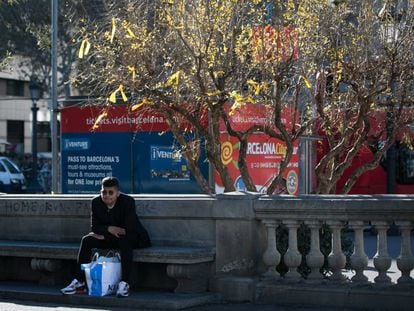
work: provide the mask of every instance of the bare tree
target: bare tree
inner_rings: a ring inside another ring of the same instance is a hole
[[[132,110],[149,109],[164,114],[183,154],[202,189],[207,193],[214,192],[198,168],[198,162],[203,147],[209,161],[217,171],[226,191],[234,191],[234,181],[221,158],[220,123],[224,124],[228,134],[238,139],[240,145],[238,165],[247,190],[256,191],[246,159],[246,147],[250,136],[257,132],[286,142],[286,152],[267,191],[271,195],[282,182],[282,176],[290,161],[294,144],[303,133],[313,130],[327,139],[325,155],[317,165],[318,193],[333,193],[337,182],[362,147],[385,131],[385,125],[372,132],[370,120],[377,110],[388,109],[394,117],[388,123],[388,138],[376,154],[377,161],[354,173],[344,191],[349,191],[353,181],[365,170],[378,164],[381,155],[391,143],[404,106],[412,100],[412,29],[411,8],[404,11],[404,23],[397,23],[394,18],[385,20],[402,29],[392,41],[383,36],[384,20],[371,2],[343,1],[335,5],[315,0],[297,1],[277,1],[272,8],[269,1],[200,0],[196,1],[143,1],[107,1],[107,14],[101,23],[87,22],[79,28],[79,73],[76,77],[79,86],[93,94],[102,94],[100,104],[108,106],[123,102],[129,104]],[[269,110],[268,119],[241,131],[233,127],[230,116],[241,107],[259,104]]]
[[[320,134],[326,138],[327,149],[315,168],[318,182],[317,193],[349,192],[358,177],[368,170],[377,167],[383,155],[394,141],[398,129],[412,121],[412,112],[408,107],[412,105],[413,79],[413,15],[412,8],[404,12],[404,21],[395,15],[385,0],[382,11],[371,2],[346,1],[338,7],[333,7],[326,16],[319,30],[326,39],[324,55],[327,61],[324,71],[320,73],[318,81],[320,87],[315,92],[314,102],[320,119],[319,128]],[[354,158],[363,149],[372,144],[373,160],[359,167],[351,173],[343,189],[335,189],[337,182],[351,165]],[[387,116],[381,120],[376,120],[380,114]]]

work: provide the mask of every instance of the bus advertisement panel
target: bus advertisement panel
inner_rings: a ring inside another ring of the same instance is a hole
[[[104,111],[99,107],[70,107],[62,109],[61,118],[61,184],[63,193],[97,193],[100,188],[100,182],[104,176],[115,176],[119,178],[122,191],[130,193],[200,193],[199,188],[179,150],[175,148],[173,135],[168,130],[168,126],[164,117],[148,110],[130,112],[127,106],[113,106]],[[204,156],[200,161],[203,173],[207,176],[208,169]],[[100,124],[95,124],[98,119]]]
[[[266,193],[267,188],[279,172],[280,163],[286,154],[286,146],[284,142],[274,138],[270,138],[265,135],[255,134],[250,136],[248,143],[246,161],[248,164],[248,169],[254,183],[258,192]],[[235,188],[239,191],[245,191],[246,188],[242,180],[238,166],[239,144],[237,139],[226,134],[221,134],[222,152],[222,161],[227,167],[231,175],[235,181]],[[299,190],[298,187],[299,165],[298,144],[295,143],[292,157],[285,172],[283,173],[284,185],[276,189],[274,193],[281,193],[298,194]],[[216,192],[220,193],[224,190],[219,176],[216,172]]]
[[[265,193],[272,180],[278,175],[281,162],[286,154],[286,144],[279,139],[273,138],[261,133],[251,134],[248,141],[246,161],[248,165],[249,173],[255,185],[258,192]],[[229,113],[229,121],[234,131],[246,131],[251,127],[255,125],[266,125],[271,126],[270,116],[273,115],[271,106],[257,105],[245,105]],[[224,123],[220,124],[221,137],[222,161],[227,167],[235,183],[236,190],[246,190],[246,188],[240,174],[238,166],[239,148],[239,142],[237,138],[228,135]],[[283,173],[283,185],[276,189],[274,193],[286,193],[298,195],[299,191],[298,185],[299,183],[299,142],[298,140],[293,143],[293,153],[287,168]],[[292,121],[296,115],[292,110],[285,108],[282,114],[282,123],[289,129],[292,125]],[[216,171],[215,180],[216,193],[224,192],[224,189],[219,174]],[[230,111],[230,106],[228,106],[226,111]]]
[[[190,171],[179,149],[175,147],[173,134],[168,130],[166,119],[161,115],[149,110],[130,111],[128,106],[113,106],[104,110],[100,107],[68,107],[63,109],[61,115],[61,184],[63,193],[96,193],[99,189],[101,179],[106,176],[117,176],[120,180],[122,191],[130,193],[200,193],[200,189]],[[265,192],[271,181],[279,173],[279,165],[286,152],[285,144],[281,141],[262,134],[252,134],[249,139],[247,158],[250,173],[258,191]],[[236,110],[230,115],[230,122],[235,130],[243,131],[254,124],[264,124],[271,113],[270,108],[262,105],[249,105]],[[230,137],[225,130],[224,124],[220,124],[222,149],[222,160],[227,166],[235,182],[235,189],[245,190],[237,165],[238,157],[238,140],[234,137]],[[298,194],[298,143],[295,141],[293,154],[287,170],[283,175],[285,186],[276,192]],[[199,163],[204,176],[208,176],[208,164],[203,154]],[[224,191],[219,175],[215,175],[216,192],[220,193]],[[290,127],[292,117],[285,110],[282,121]]]

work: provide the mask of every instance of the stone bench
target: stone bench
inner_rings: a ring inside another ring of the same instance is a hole
[[[210,265],[215,260],[215,254],[214,249],[199,247],[152,246],[148,248],[134,250],[133,258],[133,262],[167,264],[166,272],[168,276],[176,280],[177,284],[174,292],[187,293],[202,292],[207,290],[208,280]],[[43,242],[0,240],[0,256],[5,257],[23,257],[31,259],[31,266],[33,270],[45,271],[48,273],[56,272],[62,268],[62,260],[76,260],[80,243],[54,242]]]

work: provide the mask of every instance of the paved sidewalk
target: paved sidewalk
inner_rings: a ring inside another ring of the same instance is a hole
[[[212,293],[200,294],[177,294],[165,292],[132,292],[128,298],[117,298],[112,296],[100,297],[93,297],[86,295],[62,295],[56,287],[44,287],[33,284],[22,285],[21,283],[0,282],[0,311],[88,311],[101,311],[114,310],[121,311],[177,310],[200,311],[252,311],[256,310],[261,311],[329,311],[334,310],[331,308],[325,308],[309,306],[291,305],[287,306],[274,305],[261,305],[250,303],[228,303],[224,302],[216,295]],[[341,311],[346,309],[335,309]]]
[[[135,309],[111,308],[103,308],[99,309],[66,305],[62,305],[43,303],[39,303],[23,301],[4,301],[0,303],[0,311],[110,311],[148,311],[151,309],[141,309],[143,308]],[[267,305],[256,305],[248,303],[243,304],[215,304],[199,307],[183,309],[189,311],[334,311],[352,311],[349,309],[338,309],[314,307],[287,306]]]

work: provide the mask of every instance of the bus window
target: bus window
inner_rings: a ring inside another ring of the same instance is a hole
[[[404,184],[414,184],[414,150],[410,150],[410,149],[407,145],[403,144],[401,144],[398,149],[398,164],[397,179],[399,183]]]

